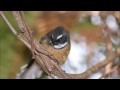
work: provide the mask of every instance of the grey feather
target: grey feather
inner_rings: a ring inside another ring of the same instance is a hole
[[[31,66],[27,67],[29,66],[27,65],[22,66],[20,72],[16,75],[16,79],[34,79],[38,78],[42,75],[42,71],[38,65],[37,66],[36,62],[33,62]]]

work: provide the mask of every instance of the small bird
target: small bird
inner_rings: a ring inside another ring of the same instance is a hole
[[[66,29],[63,28],[65,27],[59,26],[57,27],[53,30],[52,30],[42,37],[40,41],[41,46],[46,49],[48,53],[49,52],[51,53],[53,57],[55,57],[57,61],[60,66],[64,64],[67,58],[70,51],[71,46],[70,42],[70,38],[69,33]],[[17,77],[15,78],[20,79],[34,79],[39,78],[42,72],[40,68],[36,62],[35,60],[31,59],[29,63],[28,64],[23,66],[20,71],[17,75]]]

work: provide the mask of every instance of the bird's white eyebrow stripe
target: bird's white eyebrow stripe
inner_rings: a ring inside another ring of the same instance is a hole
[[[57,40],[63,36],[64,35],[59,35],[57,38]]]

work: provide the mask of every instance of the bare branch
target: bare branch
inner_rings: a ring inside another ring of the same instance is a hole
[[[19,28],[22,32],[26,38],[26,40],[27,38],[29,42],[30,41],[30,37],[27,31],[27,29],[23,23],[20,16],[19,11],[12,11],[13,16]]]
[[[17,36],[17,38],[23,42],[29,49],[30,47],[30,46],[27,40],[27,38],[26,40],[22,34],[18,34],[14,28],[11,24],[3,13],[4,12],[0,11],[0,15],[1,15],[3,19],[6,23],[15,36]]]
[[[113,52],[114,53],[110,53],[108,57],[108,58],[93,66],[91,68],[84,72],[80,74],[68,74],[71,78],[76,79],[84,79],[88,77],[90,75],[96,72],[107,65],[109,63],[113,61],[115,61],[113,60],[117,57],[115,56],[119,56]]]
[[[16,31],[7,19],[5,15],[4,15],[2,11],[0,11],[0,14],[1,16],[4,20],[10,29],[13,33],[13,34],[17,36],[18,34]]]
[[[105,78],[107,76],[119,67],[117,66],[119,65],[115,66],[114,67],[109,69],[109,70],[104,72],[103,74],[99,79]]]
[[[28,23],[26,19],[23,11],[21,11],[21,14],[26,27],[30,37],[31,41],[31,49],[32,55],[32,59],[35,59],[34,52],[35,48],[34,50],[34,40],[30,31],[31,31],[29,27]]]

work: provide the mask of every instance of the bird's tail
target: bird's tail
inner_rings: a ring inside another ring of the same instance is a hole
[[[18,74],[17,72],[16,79],[34,79],[38,78],[42,75],[42,71],[35,61],[36,60],[31,59],[31,61],[27,64],[21,67],[20,71]]]

